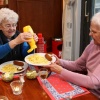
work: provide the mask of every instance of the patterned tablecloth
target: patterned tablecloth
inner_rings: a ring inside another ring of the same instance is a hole
[[[69,82],[64,81],[58,74],[54,74],[52,75],[46,79],[44,80],[40,79],[39,77],[37,78],[40,84],[47,93],[51,98],[53,100],[61,100],[62,98],[71,97],[71,96],[74,97],[82,95],[89,93],[90,92],[86,89],[82,87],[76,85]]]

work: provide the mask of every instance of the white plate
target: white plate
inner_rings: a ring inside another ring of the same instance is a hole
[[[51,62],[53,62],[52,63],[56,61],[56,59],[53,55],[52,57],[52,61],[51,61],[47,61],[49,62],[45,64],[43,63],[37,64],[29,61],[28,58],[36,54],[40,55],[41,56],[45,57],[45,54],[47,53],[36,53],[28,55],[25,57],[25,60],[28,64],[36,66],[45,66],[51,64]]]
[[[2,71],[1,68],[8,64],[13,64],[13,61],[7,61],[9,62],[2,63],[0,66],[0,72],[4,73],[6,73]],[[16,72],[15,73],[15,74],[18,73],[22,72],[28,68],[28,64],[26,62],[20,61],[18,62],[23,62],[24,63],[23,70]],[[13,66],[20,67],[16,65],[15,65]]]

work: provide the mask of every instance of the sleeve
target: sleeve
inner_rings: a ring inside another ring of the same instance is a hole
[[[86,69],[86,62],[89,54],[90,46],[91,45],[88,45],[81,56],[82,57],[80,57],[75,61],[69,61],[61,59],[60,60],[60,65],[66,69],[73,71],[81,71]]]
[[[27,42],[24,42],[22,45],[22,53],[23,57],[28,56],[26,55],[34,53],[34,51],[30,52],[32,53],[27,53],[27,51],[29,48],[29,46]]]
[[[96,88],[100,87],[100,64],[96,67],[94,71],[90,72],[89,70],[88,75],[85,75],[73,72],[71,72],[77,70],[81,70],[85,68],[86,68],[86,64],[90,51],[90,49],[91,51],[93,46],[92,43],[89,43],[91,44],[87,46],[83,53],[81,57],[75,61],[66,61],[61,59],[61,65],[64,67],[60,75],[67,81],[71,82],[77,85],[92,89],[98,89]]]
[[[93,74],[89,75],[84,75],[77,73],[69,71],[70,70],[63,69],[61,73],[61,77],[65,78],[63,79],[65,80],[73,83],[77,85],[82,86],[86,88],[95,89],[97,89],[96,85],[97,87],[98,83],[100,85],[99,81]],[[100,74],[99,75],[100,77]]]
[[[27,51],[29,48],[29,44],[28,46],[27,42],[24,42],[22,45],[22,54],[24,58],[28,53],[27,52]]]
[[[0,59],[1,59],[7,55],[12,49],[10,48],[9,43],[7,43],[3,45],[0,45]]]

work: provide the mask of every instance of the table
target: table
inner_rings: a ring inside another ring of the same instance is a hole
[[[39,83],[37,79],[30,80],[25,77],[25,81],[22,94],[15,96],[17,95],[13,95],[10,85],[10,82],[8,82],[8,83],[1,80],[0,81],[0,95],[6,95],[9,99],[10,100],[51,100],[47,93],[43,90]],[[98,100],[98,98],[91,93],[85,95],[78,97],[71,99],[73,100]],[[13,79],[15,80],[19,79],[18,77],[17,79]]]

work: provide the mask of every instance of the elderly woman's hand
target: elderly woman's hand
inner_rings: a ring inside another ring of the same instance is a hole
[[[17,43],[15,44],[20,44],[24,42],[30,42],[30,38],[34,37],[33,36],[31,33],[25,32],[26,33],[21,33],[13,40]]]
[[[34,33],[33,37],[36,43],[38,40],[38,36]]]
[[[50,68],[51,70],[52,71],[56,73],[60,74],[63,69],[61,66],[56,64],[57,63],[53,63],[51,64],[43,67]]]
[[[30,42],[32,37],[34,36],[30,33],[28,32],[24,32],[26,33],[20,33],[16,38],[9,42],[10,48],[14,48],[15,46],[24,42]]]
[[[24,42],[30,42],[30,39],[33,37],[36,43],[38,41],[38,37],[34,32],[34,35],[33,35],[29,32],[23,32],[25,33],[21,33],[13,40],[17,43],[15,44],[20,44]]]

